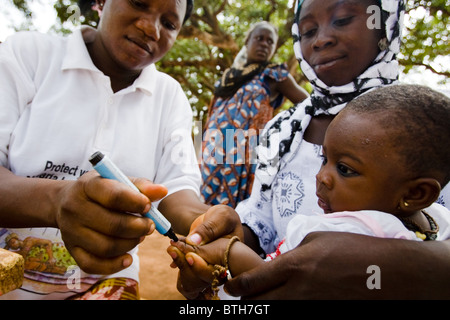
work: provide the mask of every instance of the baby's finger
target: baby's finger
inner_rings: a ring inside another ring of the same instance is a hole
[[[171,264],[172,269],[173,268],[177,267],[181,270],[184,270],[185,268],[189,268],[189,266],[186,261],[184,253],[180,251],[177,247],[173,246],[169,246],[167,249],[167,253],[171,256],[173,260]]]
[[[176,242],[172,240],[171,243],[172,246],[177,248],[177,249],[185,254],[189,252],[196,252],[197,250],[197,248],[190,245],[180,239],[180,240]]]
[[[209,264],[201,257],[197,254],[193,252],[192,252],[185,254],[185,259],[191,270],[197,277],[206,282],[211,283],[214,278],[213,273],[215,269],[213,265]]]

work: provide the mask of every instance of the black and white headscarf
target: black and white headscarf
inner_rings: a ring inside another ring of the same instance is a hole
[[[256,171],[256,177],[261,183],[263,193],[269,192],[274,178],[281,168],[293,158],[303,139],[303,133],[309,124],[312,117],[322,114],[335,115],[341,111],[349,101],[372,89],[398,82],[398,64],[396,57],[400,49],[403,20],[405,5],[403,0],[381,0],[381,11],[385,27],[385,31],[388,44],[387,49],[379,53],[375,60],[362,74],[346,85],[329,87],[318,78],[313,69],[303,58],[300,46],[301,41],[298,24],[302,4],[304,0],[297,0],[296,6],[295,19],[292,29],[294,40],[294,50],[303,72],[313,86],[313,91],[310,97],[294,107],[278,115],[267,124],[260,138],[260,145],[258,149],[258,165]]]

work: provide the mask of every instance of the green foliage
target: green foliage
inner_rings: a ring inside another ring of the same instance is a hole
[[[215,81],[219,79],[224,70],[231,65],[235,56],[243,45],[246,32],[252,24],[264,20],[269,21],[278,27],[280,35],[277,52],[274,58],[275,62],[289,62],[299,82],[305,82],[293,56],[292,42],[290,32],[293,19],[293,10],[288,6],[289,0],[275,1],[223,1],[195,0],[196,10],[180,35],[180,39],[168,55],[159,63],[159,67],[173,76],[182,83],[193,106],[196,120],[205,120],[206,112],[211,99]]]
[[[55,0],[54,9],[56,10],[59,21],[53,28],[57,33],[67,34],[72,32],[74,26],[81,25],[88,25],[92,27],[96,27],[98,20],[98,14],[92,10],[82,15],[76,0]]]
[[[439,69],[435,67],[433,61],[437,56],[450,56],[449,33],[450,0],[414,1],[409,0],[408,3],[409,23],[403,41],[402,56],[400,60],[401,64],[405,67],[404,72],[406,73],[416,66],[422,66],[430,70],[436,74],[443,75],[448,78],[450,75],[450,69],[441,65]]]
[[[13,4],[20,10],[23,12],[26,18],[30,19],[32,15],[32,13],[29,8],[28,5],[28,1],[26,0],[12,0]]]

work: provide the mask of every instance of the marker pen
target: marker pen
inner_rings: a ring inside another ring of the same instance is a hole
[[[95,152],[89,159],[95,170],[104,178],[116,180],[125,184],[131,187],[134,191],[140,192],[139,190],[118,167],[105,155],[100,152]],[[178,239],[173,230],[169,221],[152,205],[150,211],[145,214],[144,216],[149,218],[154,221],[157,231],[163,235],[167,236],[173,240],[178,242]]]

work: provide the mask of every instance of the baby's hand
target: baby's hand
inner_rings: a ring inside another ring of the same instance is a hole
[[[186,237],[182,236],[179,236],[179,241],[176,242],[172,240],[170,241],[170,245],[177,248],[179,250],[183,253],[186,254],[190,252],[195,252],[195,250],[194,246],[190,245],[191,244],[186,243]]]
[[[178,242],[171,241],[171,246],[168,247],[167,251],[174,261],[169,265],[173,268],[179,267],[179,272],[177,282],[177,288],[180,293],[188,299],[198,299],[203,297],[203,292],[211,287],[213,267],[208,265],[203,259],[192,251],[193,248],[185,243],[185,238],[180,237]]]
[[[167,250],[173,259],[171,266],[180,268],[177,284],[177,288],[187,299],[196,299],[203,290],[211,287],[211,284],[214,279],[213,273],[215,269],[213,265],[218,264],[223,265],[224,255],[229,239],[219,239],[209,244],[198,246],[192,246],[185,243],[185,238],[181,237],[178,242],[171,241],[171,245]]]

